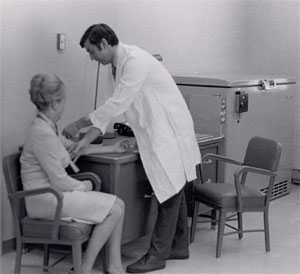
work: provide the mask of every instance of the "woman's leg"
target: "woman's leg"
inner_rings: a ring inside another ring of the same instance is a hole
[[[109,238],[114,232],[116,227],[118,227],[119,223],[123,223],[124,207],[121,211],[120,205],[121,201],[117,198],[114,204],[110,213],[104,220],[102,223],[96,225],[89,240],[87,249],[84,256],[82,266],[83,273],[90,273],[94,264],[96,258],[99,252]]]
[[[108,241],[107,246],[108,255],[107,262],[108,262],[106,271],[108,272],[106,273],[125,273],[123,267],[122,268],[121,253],[121,241],[123,228],[124,216],[125,206],[123,201],[119,199],[116,202],[119,208],[118,210],[120,215],[120,217]]]

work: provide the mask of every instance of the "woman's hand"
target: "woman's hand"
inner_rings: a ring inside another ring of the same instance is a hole
[[[75,190],[85,192],[89,191],[92,191],[93,187],[93,183],[92,185],[91,181],[87,180],[83,180],[82,182],[81,180],[81,185]]]
[[[93,185],[91,181],[89,180],[85,180],[82,182],[84,182],[86,187],[85,191],[92,191],[93,189]]]
[[[122,141],[121,141],[120,145],[126,150],[124,151],[137,151],[138,149],[137,144],[135,139],[127,139]]]
[[[109,150],[110,150],[111,153],[122,153],[126,151],[126,150],[122,145],[122,141],[118,141],[112,145],[105,147]]]
[[[129,151],[133,151],[137,149],[136,141],[135,140],[125,139],[126,140],[121,140],[117,142],[113,145],[114,151],[120,153]]]

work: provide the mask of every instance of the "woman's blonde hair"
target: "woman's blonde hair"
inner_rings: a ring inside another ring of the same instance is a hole
[[[48,109],[51,103],[55,101],[59,101],[63,99],[65,94],[64,85],[62,81],[58,76],[50,74],[36,74],[32,79],[30,83],[30,87],[29,92],[32,103],[36,106],[38,110],[42,111]]]

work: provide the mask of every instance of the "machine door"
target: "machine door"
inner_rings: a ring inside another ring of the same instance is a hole
[[[186,101],[192,116],[194,123],[195,128],[195,132],[200,135],[208,135],[216,137],[219,136],[223,136],[223,129],[226,118],[226,97],[220,88],[210,88],[198,86],[178,85]]]

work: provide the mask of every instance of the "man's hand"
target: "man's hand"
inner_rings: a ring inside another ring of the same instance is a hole
[[[79,132],[82,128],[85,128],[93,125],[89,118],[84,116],[78,120],[72,123],[65,127],[62,133],[64,136],[68,138],[73,140],[78,141],[79,137],[77,139],[77,135],[79,135]]]
[[[75,141],[76,140],[78,139],[77,136],[79,133],[80,128],[78,127],[76,123],[78,122],[74,122],[70,124],[63,129],[62,134],[67,138]]]
[[[94,127],[90,127],[82,139],[81,139],[76,143],[75,143],[68,148],[68,152],[70,153],[71,157],[71,159],[77,158],[83,153],[85,148],[96,138],[100,135],[102,135],[102,133],[100,129]]]
[[[73,159],[77,158],[81,155],[84,150],[89,144],[88,140],[87,140],[84,138],[81,139],[81,140],[73,144],[68,148],[68,152],[70,153],[71,159]]]

